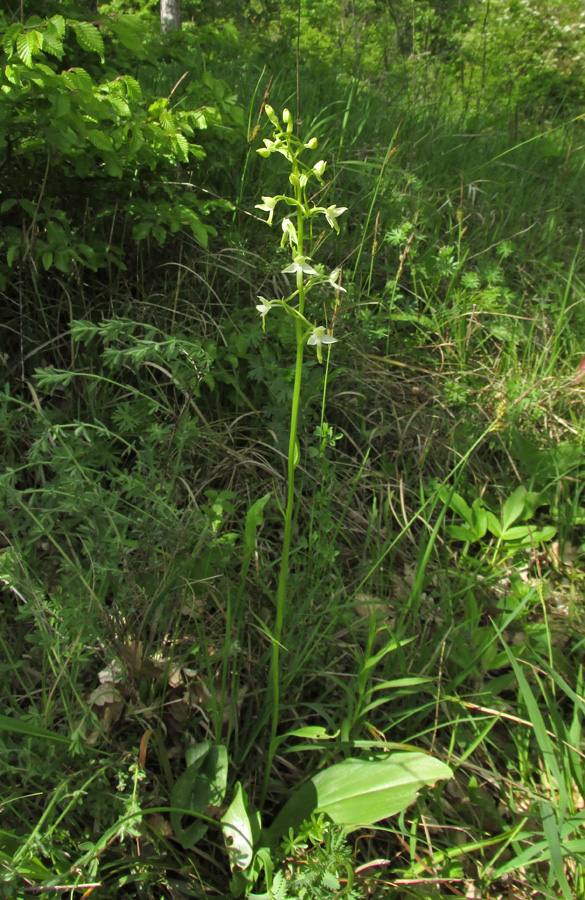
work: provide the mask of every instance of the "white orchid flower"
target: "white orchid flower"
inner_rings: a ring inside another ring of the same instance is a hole
[[[319,160],[312,169],[313,172],[321,182],[326,166],[326,162],[323,160]]]
[[[337,339],[326,333],[326,330],[322,325],[314,328],[312,333],[307,340],[307,344],[316,347],[318,362],[322,363],[323,360],[322,355],[322,349],[323,345],[330,345],[339,341]]]
[[[269,217],[266,224],[272,225],[274,213],[275,208],[279,198],[272,197],[266,196],[262,196],[263,204],[256,204],[255,207],[261,210],[269,212]]]
[[[298,237],[296,229],[292,221],[288,218],[284,218],[282,222],[283,237],[282,240],[281,245],[283,247],[288,235],[289,243],[292,247],[292,245],[298,246]]]
[[[335,205],[331,205],[325,209],[325,216],[330,227],[335,229],[339,234],[339,226],[336,220],[340,215],[347,211],[347,207],[336,207]]]
[[[346,289],[336,282],[342,270],[338,267],[331,272],[327,279],[327,283],[336,291],[346,292]]]
[[[260,314],[262,319],[262,328],[265,332],[265,318],[267,314],[270,310],[272,306],[272,301],[267,300],[263,297],[259,296],[258,299],[262,302],[258,304],[257,303],[256,308]]]
[[[294,274],[298,272],[301,272],[308,275],[319,276],[319,273],[308,263],[309,257],[298,255],[291,264],[282,270],[282,274]]]

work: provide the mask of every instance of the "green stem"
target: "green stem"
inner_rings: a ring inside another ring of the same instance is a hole
[[[276,751],[279,716],[280,686],[280,650],[286,605],[295,493],[294,471],[298,462],[296,458],[298,416],[299,412],[304,350],[304,338],[303,321],[305,297],[304,277],[302,271],[297,271],[297,288],[299,300],[299,316],[295,318],[296,356],[288,451],[287,490],[283,543],[276,602],[276,617],[272,643],[270,678],[271,691],[269,697],[272,707],[270,739],[262,790],[261,807],[266,797],[271,766]],[[295,196],[299,204],[297,208],[297,226],[298,246],[295,254],[303,255],[304,231],[304,220],[301,191],[299,187],[295,187]]]

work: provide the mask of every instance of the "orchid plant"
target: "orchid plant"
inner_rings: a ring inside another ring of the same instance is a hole
[[[323,216],[330,227],[339,233],[338,218],[346,211],[346,207],[314,205],[307,195],[307,185],[314,179],[322,186],[327,162],[320,160],[311,167],[300,159],[301,155],[316,149],[318,140],[314,137],[304,144],[293,132],[293,119],[289,110],[285,109],[282,114],[283,126],[271,106],[266,105],[265,111],[274,128],[273,140],[264,138],[264,146],[257,151],[263,158],[279,152],[287,159],[291,167],[289,179],[293,194],[280,194],[272,197],[264,196],[256,208],[268,213],[267,225],[272,226],[278,205],[291,215],[283,216],[281,247],[289,244],[292,262],[282,270],[283,274],[295,275],[296,288],[288,297],[271,299],[259,296],[256,308],[262,319],[263,329],[268,314],[275,308],[281,308],[295,320],[296,358],[288,450],[287,501],[284,513],[284,534],[276,603],[276,618],[272,644],[271,683],[272,724],[268,764],[266,770],[264,790],[266,791],[271,762],[276,748],[279,711],[280,662],[279,655],[285,613],[295,491],[294,473],[299,461],[297,431],[304,351],[306,346],[314,347],[320,364],[323,360],[323,350],[338,341],[324,325],[312,322],[305,313],[307,295],[315,288],[326,287],[338,292],[346,291],[340,284],[341,268],[336,268],[328,275],[320,273],[313,265],[307,250],[309,239],[308,231],[313,219]]]

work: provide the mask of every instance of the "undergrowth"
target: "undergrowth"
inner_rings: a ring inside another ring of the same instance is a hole
[[[138,20],[117,4],[101,7],[99,28],[80,12],[23,22],[3,14],[2,214],[5,218],[0,262],[3,381],[0,396],[1,768],[0,895],[169,898],[239,895],[272,898],[580,897],[585,894],[583,619],[583,370],[582,121],[565,77],[576,30],[565,31],[558,69],[523,74],[508,94],[502,89],[514,72],[507,31],[498,70],[495,41],[470,3],[450,29],[423,3],[413,31],[402,4],[375,36],[366,2],[356,3],[350,43],[336,44],[325,11],[301,9],[306,44],[296,66],[290,40],[297,14],[286,3],[257,30],[256,13],[223,6],[217,24],[201,22],[163,40],[147,9]],[[325,798],[364,771],[369,779],[406,753],[437,767],[398,803],[386,793],[382,813]],[[265,161],[255,151],[288,136],[312,159],[289,183],[282,152]],[[534,46],[558,30],[548,12],[541,33],[523,31]],[[392,65],[388,42],[393,34],[403,63]],[[314,287],[316,300],[304,314],[303,295]]]

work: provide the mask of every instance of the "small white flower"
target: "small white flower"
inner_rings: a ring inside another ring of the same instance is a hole
[[[301,255],[297,255],[294,259],[293,263],[292,263],[284,269],[282,271],[283,274],[294,274],[300,271],[308,275],[318,276],[319,274],[308,262],[309,257],[305,257]]]
[[[266,196],[262,196],[263,204],[256,204],[255,207],[261,210],[269,212],[269,217],[266,224],[272,225],[274,213],[275,208],[279,198],[277,198]]]
[[[331,345],[339,340],[326,333],[326,329],[322,326],[318,326],[313,329],[313,333],[308,338],[307,343],[308,345],[315,346],[317,351],[317,356],[319,363],[322,363],[322,349],[323,345]]]
[[[337,283],[341,270],[340,268],[337,268],[332,271],[328,277],[327,282],[333,289],[337,291],[346,292],[346,289]]]
[[[296,229],[292,221],[288,218],[284,218],[282,222],[283,238],[281,244],[283,247],[287,237],[288,237],[290,246],[294,245],[298,247],[298,237]]]
[[[319,160],[312,169],[312,170],[319,180],[321,180],[326,167],[326,162],[323,160]]]
[[[256,305],[256,310],[260,313],[262,320],[262,326],[263,332],[265,329],[265,317],[272,307],[272,303],[259,295],[258,299],[262,302]]]
[[[335,205],[331,205],[325,209],[325,216],[329,225],[333,228],[339,233],[339,226],[336,219],[348,209],[345,207],[336,207]]]

